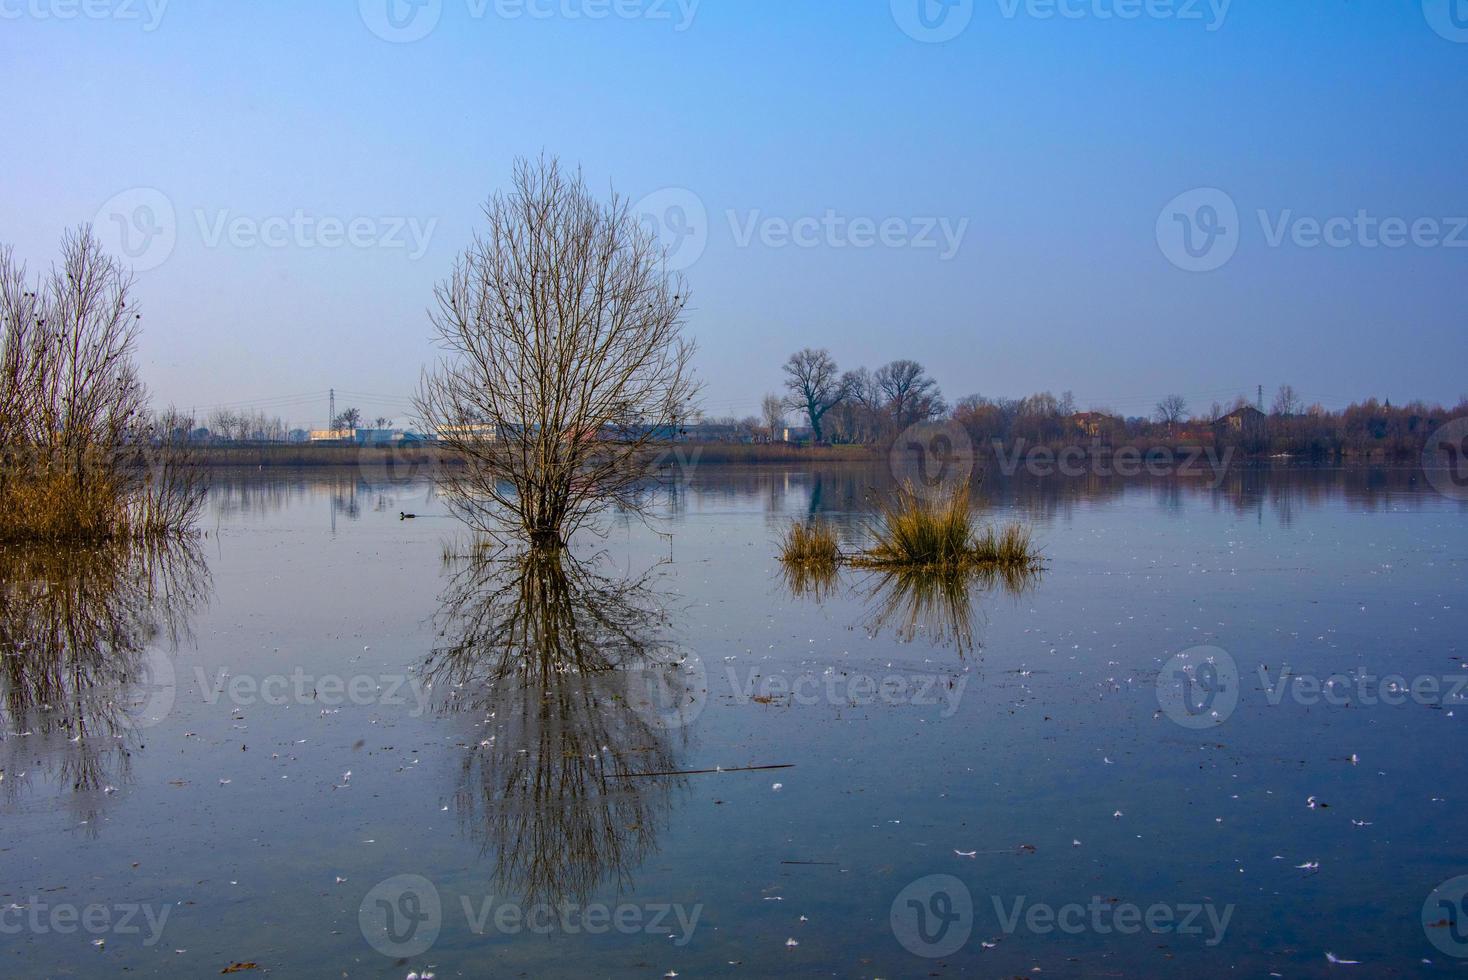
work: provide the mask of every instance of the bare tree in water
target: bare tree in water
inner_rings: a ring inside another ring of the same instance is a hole
[[[464,465],[445,468],[440,485],[473,525],[503,540],[505,533],[554,547],[611,505],[637,510],[642,502],[638,490],[655,444],[667,438],[669,424],[687,415],[697,390],[691,371],[692,344],[681,335],[688,290],[681,279],[664,274],[662,250],[653,235],[639,225],[622,196],[594,199],[579,174],[565,173],[555,159],[516,162],[511,191],[495,195],[483,209],[488,226],[461,255],[449,279],[439,284],[433,325],[445,355],[435,369],[425,373],[416,405],[423,422]]]
[[[63,237],[60,264],[33,281],[8,247],[0,247],[0,540],[104,539],[181,533],[191,529],[202,499],[201,475],[189,452],[183,418],[173,411],[154,421],[148,416],[146,391],[138,377],[135,358],[140,316],[131,297],[132,277],[104,251],[86,226]]]

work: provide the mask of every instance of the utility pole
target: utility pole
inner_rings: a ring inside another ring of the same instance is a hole
[[[333,386],[330,391],[329,413],[327,429],[331,431],[334,437],[336,428],[335,394]]]
[[[1260,412],[1264,412],[1263,387],[1261,383],[1258,387],[1257,403],[1257,407]]]

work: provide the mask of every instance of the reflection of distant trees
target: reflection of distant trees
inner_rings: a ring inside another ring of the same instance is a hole
[[[457,800],[461,818],[494,854],[496,883],[531,904],[584,898],[610,876],[622,884],[653,849],[677,776],[652,776],[678,769],[669,730],[636,694],[649,671],[681,699],[692,696],[676,651],[665,637],[667,621],[646,581],[612,581],[562,554],[539,551],[510,561],[470,561],[461,567],[447,589],[437,623],[442,642],[429,657],[424,673],[446,712],[469,712],[482,720],[472,748],[462,762]]]
[[[427,479],[416,482],[382,479],[365,479],[361,469],[323,467],[294,469],[282,467],[262,470],[219,468],[212,472],[207,504],[216,521],[244,516],[267,516],[288,507],[310,500],[328,500],[334,516],[358,519],[364,510],[391,511],[400,498],[420,499],[433,491]]]
[[[1077,506],[1144,494],[1167,513],[1180,515],[1197,506],[1291,523],[1299,511],[1335,501],[1368,513],[1391,506],[1419,506],[1423,500],[1421,471],[1405,466],[1354,464],[1333,467],[1233,461],[1218,474],[1204,457],[1183,474],[1122,476],[1094,471],[1089,461],[1082,475],[1033,475],[1021,467],[1009,474],[992,462],[981,470],[973,492],[980,507],[1007,508],[1032,521],[1070,521]],[[763,512],[776,522],[818,514],[855,517],[874,511],[876,502],[894,490],[897,482],[886,464],[820,462],[797,467],[786,463],[753,465],[711,464],[669,467],[648,484],[658,513],[679,518],[706,508]],[[365,510],[394,510],[396,496],[415,497],[429,491],[429,484],[363,480],[361,470],[319,469],[248,471],[216,470],[208,501],[218,519],[244,514],[267,514],[308,498],[329,498],[335,514],[355,518]]]
[[[1350,465],[1337,467],[1259,463],[1233,463],[1215,474],[1206,461],[1198,461],[1192,473],[1119,477],[1092,473],[1071,477],[1057,474],[1039,477],[1021,471],[1008,476],[994,470],[987,471],[976,495],[989,506],[1010,508],[1032,520],[1068,521],[1078,505],[1142,495],[1170,514],[1184,515],[1194,507],[1271,519],[1288,526],[1300,511],[1338,502],[1355,511],[1373,512],[1390,507],[1414,508],[1439,498],[1421,493],[1423,483],[1420,472],[1406,466]]]
[[[150,710],[152,696],[171,700],[170,677],[155,677],[160,659],[189,637],[189,615],[208,595],[209,575],[202,555],[190,541],[176,540],[151,544],[117,543],[87,548],[7,549],[0,552],[0,679],[2,683],[7,773],[38,765],[73,791],[86,794],[126,779],[136,709]],[[12,777],[3,783],[9,793],[18,792],[21,781]]]

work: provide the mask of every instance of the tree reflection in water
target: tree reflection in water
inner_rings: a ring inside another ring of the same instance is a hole
[[[174,539],[147,543],[119,542],[87,547],[29,547],[0,549],[0,682],[3,686],[3,739],[7,794],[17,793],[24,781],[14,776],[33,767],[86,800],[96,800],[95,793],[128,780],[131,750],[140,731],[162,721],[174,701],[174,671],[169,655],[190,637],[189,615],[209,594],[210,578],[204,558],[193,541]]]
[[[462,821],[495,857],[496,886],[529,904],[584,900],[608,878],[626,888],[632,872],[655,848],[656,834],[667,813],[677,776],[650,776],[677,770],[675,733],[664,714],[637,693],[650,674],[687,698],[689,684],[676,646],[668,638],[668,620],[648,579],[613,581],[559,550],[538,550],[512,559],[464,561],[444,596],[437,624],[442,643],[430,656],[423,673],[444,712],[473,712],[479,731],[462,764],[456,799]]]
[[[852,591],[872,610],[864,625],[873,636],[890,629],[902,644],[924,637],[936,645],[954,647],[962,657],[979,647],[975,629],[980,597],[1000,590],[1016,598],[1037,585],[1042,575],[1040,569],[1013,567],[984,567],[940,572],[930,569],[897,569],[863,573]],[[782,565],[782,582],[795,598],[821,602],[838,591],[843,573],[835,566],[786,564]]]
[[[982,567],[977,569],[952,571],[894,570],[874,574],[859,587],[873,611],[865,626],[874,635],[890,628],[901,642],[909,643],[923,635],[936,645],[955,647],[961,656],[978,648],[975,632],[979,596],[1001,591],[1016,598],[1038,584],[1041,574],[1038,569],[1011,567]]]

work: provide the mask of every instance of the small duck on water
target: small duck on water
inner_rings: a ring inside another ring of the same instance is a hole
[[[400,521],[403,520],[416,519],[417,515],[400,512]]]

